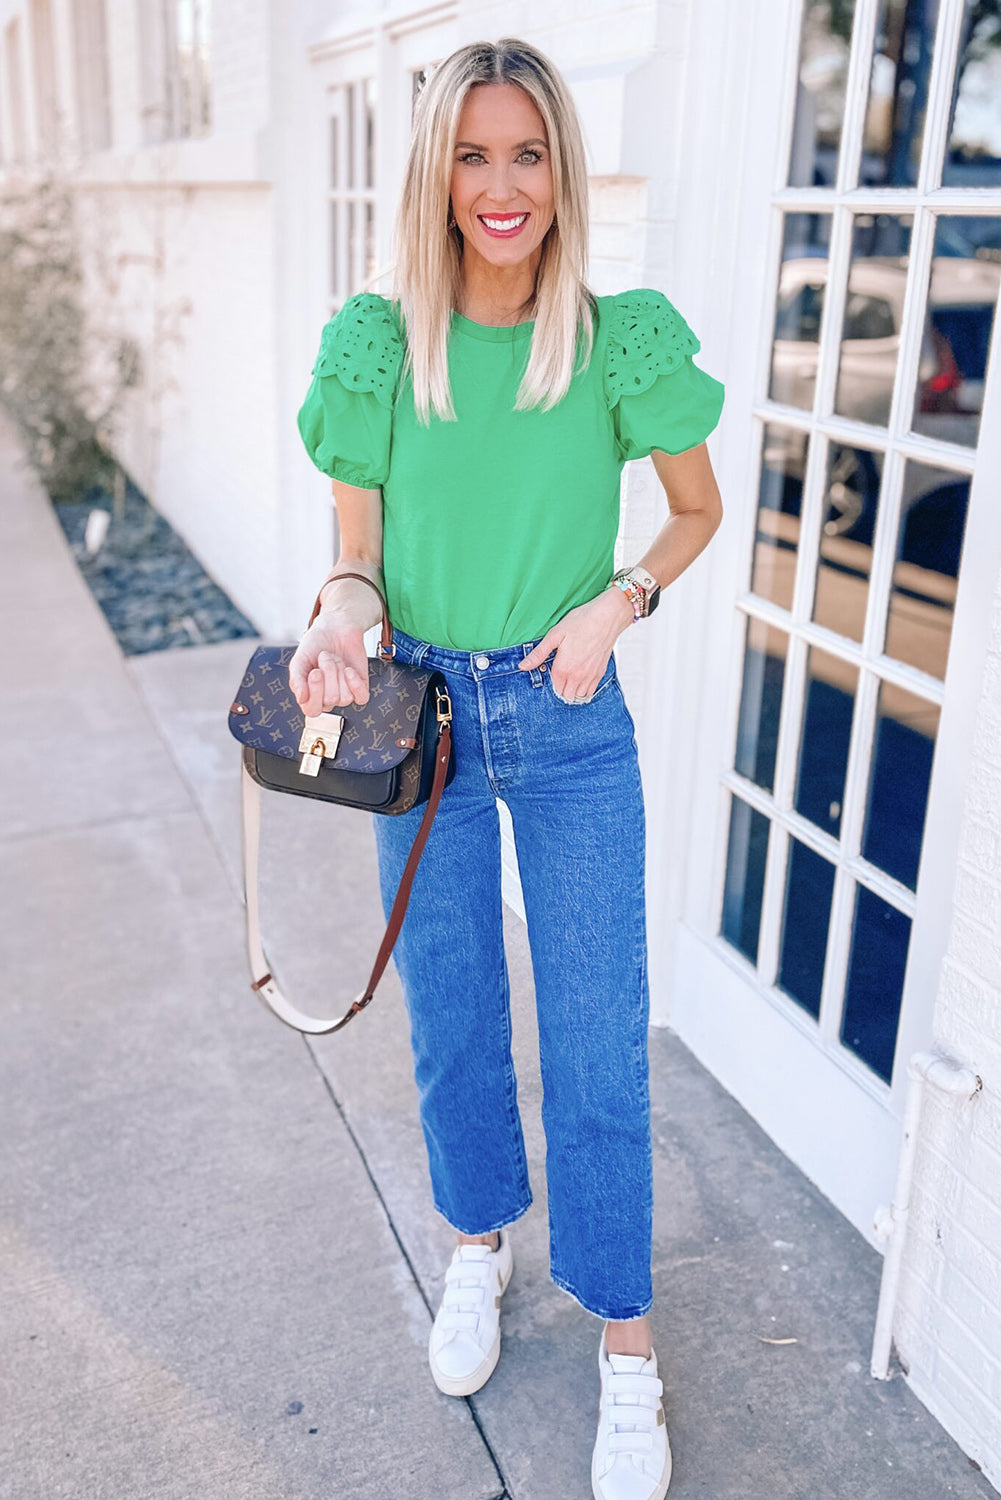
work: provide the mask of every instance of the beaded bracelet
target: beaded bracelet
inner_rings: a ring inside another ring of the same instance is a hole
[[[630,597],[633,608],[633,623],[638,622],[642,617],[642,599],[640,587],[634,580],[619,578],[610,581]]]

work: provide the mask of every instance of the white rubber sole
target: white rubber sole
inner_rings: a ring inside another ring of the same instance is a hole
[[[455,1396],[466,1396],[474,1393],[482,1387],[492,1374],[499,1360],[501,1341],[499,1322],[497,1332],[490,1349],[479,1366],[465,1377],[447,1377],[438,1370],[431,1356],[429,1343],[429,1364],[435,1384],[444,1394]],[[505,1291],[513,1273],[514,1263],[512,1250],[507,1275],[500,1280],[500,1293]]]

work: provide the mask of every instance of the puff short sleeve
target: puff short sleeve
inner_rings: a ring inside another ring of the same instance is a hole
[[[333,478],[364,488],[379,488],[388,478],[393,410],[403,352],[403,336],[389,301],[376,293],[362,292],[349,298],[323,328],[312,379],[297,416],[298,429],[310,458],[318,469]]]
[[[701,443],[717,425],[723,405],[724,385],[695,364],[692,356],[700,350],[700,342],[678,310],[656,289],[633,289],[614,296],[604,350],[603,378],[606,400],[612,415],[620,456],[623,461],[649,456],[654,449],[675,455]]]

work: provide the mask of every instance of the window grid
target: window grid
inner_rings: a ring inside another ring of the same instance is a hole
[[[747,622],[753,617],[788,634],[773,793],[751,782],[731,766],[720,779],[720,838],[717,842],[715,940],[733,960],[752,969],[755,983],[804,1031],[815,1038],[866,1087],[884,1097],[888,1086],[839,1040],[857,885],[865,886],[912,920],[916,894],[860,855],[880,683],[894,683],[940,708],[945,685],[936,677],[883,654],[882,638],[893,573],[905,464],[911,458],[971,476],[976,462],[975,448],[909,432],[938,214],[999,214],[996,189],[937,188],[946,149],[964,0],[943,0],[939,15],[917,187],[857,188],[878,0],[860,0],[856,13],[835,187],[791,188],[785,185],[795,113],[792,102],[799,56],[793,52],[787,141],[778,158],[780,178],[773,193],[768,263],[773,267],[772,294],[758,352],[758,396],[752,411],[757,471],[767,423],[798,430],[809,438],[793,596],[789,611],[749,591],[758,518],[757,500],[743,538],[732,660],[742,663]],[[833,414],[855,215],[862,212],[910,216],[913,223],[891,408],[886,428]],[[830,444],[876,449],[884,455],[862,643],[856,643],[811,621]],[[767,399],[785,214],[804,211],[831,217],[831,233],[813,407],[808,411]],[[806,655],[812,644],[858,668],[840,831],[836,839],[803,817],[793,807],[806,684]],[[791,836],[831,861],[835,876],[818,1022],[777,986],[786,880]],[[770,824],[756,967],[720,935],[725,888],[729,810],[733,794],[764,815]],[[730,746],[736,745],[743,673],[734,672],[730,710]]]
[[[327,194],[330,232],[330,308],[331,316],[375,271],[375,229],[376,79],[371,76],[342,84],[330,92],[328,145],[329,163]]]

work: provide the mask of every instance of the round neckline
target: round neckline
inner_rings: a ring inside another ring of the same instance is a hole
[[[498,342],[510,341],[530,335],[535,323],[534,319],[511,325],[487,325],[473,321],[453,308],[451,316],[453,329],[463,334],[487,341]]]

